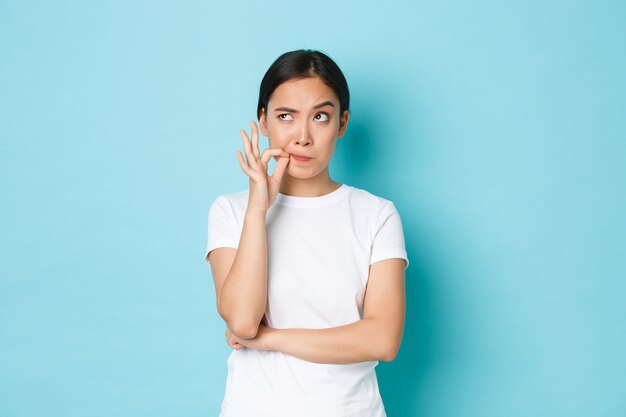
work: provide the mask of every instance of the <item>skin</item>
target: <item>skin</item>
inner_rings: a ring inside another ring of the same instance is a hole
[[[241,130],[245,156],[238,150],[237,155],[242,171],[251,178],[247,215],[264,217],[279,192],[288,195],[310,197],[326,195],[342,185],[332,180],[328,168],[336,146],[336,140],[345,134],[349,117],[348,110],[340,116],[338,96],[318,77],[288,80],[277,87],[270,98],[267,109],[262,109],[259,118],[261,133],[269,139],[269,148],[259,153],[259,133],[255,122],[251,122],[252,139]],[[352,324],[325,329],[272,329],[263,320],[251,331],[245,332],[252,337],[243,337],[241,332],[237,335],[228,325],[225,333],[227,344],[237,350],[247,348],[282,351],[309,361],[324,363],[350,363],[368,360],[393,360],[399,348],[403,333],[405,309],[404,264],[403,259],[387,259],[371,264],[364,302],[364,318]],[[216,281],[216,290],[218,294],[238,251],[232,248],[218,248],[209,254]],[[273,175],[268,174],[268,163],[271,156],[277,160]],[[297,161],[293,155],[302,155],[312,158],[305,162]],[[260,304],[256,309],[257,318],[265,307]],[[264,223],[262,219],[254,222],[262,228]],[[255,237],[259,232],[250,232]]]

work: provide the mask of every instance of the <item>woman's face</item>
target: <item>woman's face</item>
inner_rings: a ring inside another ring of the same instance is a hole
[[[289,80],[279,85],[272,94],[268,103],[268,108],[261,111],[260,120],[261,133],[268,138],[270,148],[281,148],[291,155],[285,174],[298,178],[312,178],[327,172],[328,166],[334,152],[337,138],[342,137],[346,129],[349,115],[348,111],[344,111],[344,116],[340,117],[339,100],[333,90],[318,77],[305,78]],[[309,160],[298,160],[297,156],[309,157]]]

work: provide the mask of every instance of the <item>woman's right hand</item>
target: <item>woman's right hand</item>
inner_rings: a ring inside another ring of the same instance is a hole
[[[245,162],[241,152],[238,149],[237,154],[242,171],[250,177],[250,187],[249,194],[248,209],[267,211],[276,198],[284,172],[290,160],[288,153],[281,148],[271,148],[265,149],[261,155],[258,148],[259,137],[258,127],[254,121],[251,122],[252,132],[252,140],[249,139],[247,134],[243,129],[241,132],[246,158]],[[272,176],[267,175],[269,159],[273,156],[277,158],[277,162]]]
[[[237,336],[236,336],[231,332],[229,327],[227,325],[227,329],[225,333],[226,339],[227,344],[236,350],[240,350],[244,348],[244,347],[246,347],[239,343],[239,340]]]

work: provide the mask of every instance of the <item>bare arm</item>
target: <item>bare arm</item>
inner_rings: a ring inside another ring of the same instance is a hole
[[[386,346],[390,343],[385,333],[384,324],[377,320],[363,319],[354,323],[337,327],[321,329],[275,329],[274,349],[311,362],[340,364],[379,360],[391,360],[391,349]]]
[[[370,274],[364,301],[364,318],[354,323],[331,328],[319,329],[274,329],[261,325],[257,337],[253,339],[242,339],[226,334],[230,344],[237,342],[249,348],[280,351],[308,361],[322,363],[350,363],[373,360],[391,361],[395,359],[401,343],[403,333],[406,307],[405,294],[405,265],[404,260],[396,258],[376,262],[370,266]]]
[[[258,326],[265,312],[267,299],[267,247],[265,217],[265,211],[247,210],[238,249],[230,248],[219,248],[212,251],[209,256],[216,288],[217,310],[231,331],[241,337],[252,338],[256,335]]]
[[[276,197],[283,174],[289,162],[289,154],[280,148],[266,149],[261,155],[258,146],[258,129],[255,122],[251,122],[252,130],[252,141],[243,130],[241,132],[246,158],[237,150],[237,154],[242,171],[250,177],[250,185],[247,208],[243,223],[238,249],[222,247],[209,252],[209,258],[215,283],[217,308],[220,315],[225,321],[229,330],[240,337],[255,338],[266,308],[267,296],[267,254],[266,213]],[[278,159],[272,177],[267,174],[269,160],[272,156]]]

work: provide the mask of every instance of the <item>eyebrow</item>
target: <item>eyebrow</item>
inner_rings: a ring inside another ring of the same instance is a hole
[[[335,105],[330,101],[324,101],[314,106],[313,108],[316,109],[326,106],[330,106],[335,107]],[[298,110],[292,108],[286,107],[279,107],[274,109],[274,111],[284,111],[294,113],[298,113]]]

